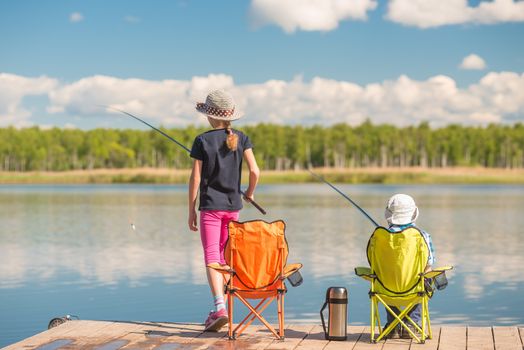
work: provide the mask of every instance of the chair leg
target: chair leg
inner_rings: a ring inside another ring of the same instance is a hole
[[[421,336],[421,342],[424,343],[425,343],[426,333],[426,318],[427,310],[426,306],[425,299],[423,299],[421,307],[422,309],[422,315],[421,319],[422,323]]]
[[[412,331],[407,326],[403,319],[407,320],[410,323],[416,327],[421,332],[420,327],[410,318],[408,314],[409,312],[417,302],[413,301],[407,306],[397,315],[379,296],[375,296],[384,306],[389,313],[395,317],[394,321],[379,335],[375,341],[379,341],[391,331],[397,324],[401,324],[408,332],[411,336],[414,339],[418,342],[421,342],[420,338]],[[375,307],[378,308],[378,305]]]
[[[230,291],[228,294],[228,319],[229,317],[228,326],[228,336],[230,340],[236,339],[235,338],[233,332],[233,327],[234,301],[234,297],[232,292]]]
[[[378,327],[379,334],[381,334],[383,330],[382,331],[381,322],[379,311],[379,308],[378,301],[375,300],[375,314],[376,320]]]
[[[280,337],[276,330],[261,316],[259,312],[252,307],[247,301],[245,298],[238,294],[236,294],[236,297],[262,322],[275,336],[278,340]]]
[[[251,312],[237,325],[237,326],[234,330],[234,331],[237,336],[243,333],[244,330],[256,319],[256,315]],[[274,298],[273,296],[272,298],[268,300],[268,298],[262,299],[254,308],[259,314],[263,314],[261,313],[270,305]]]
[[[425,298],[426,312],[427,321],[428,339],[432,339],[432,334],[430,318],[429,309],[429,303],[428,298]]]
[[[280,308],[279,315],[279,335],[282,341],[284,338],[284,294],[282,293],[278,293],[280,294],[276,297],[280,300],[278,300],[279,310]]]
[[[375,331],[374,333],[375,327],[375,302],[374,297],[371,297],[370,302],[370,341],[371,343],[375,343],[375,339],[374,337]]]

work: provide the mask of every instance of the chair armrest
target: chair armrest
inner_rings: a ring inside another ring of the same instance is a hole
[[[235,274],[235,271],[227,265],[221,265],[218,263],[211,263],[206,265],[208,266],[207,267],[211,268],[222,274],[226,275],[231,275]]]
[[[281,277],[285,279],[293,273],[301,269],[304,266],[300,263],[296,263],[292,264],[289,264],[284,267],[283,276]]]
[[[445,266],[443,267],[433,268],[430,270],[424,273],[423,276],[426,278],[433,278],[445,272],[445,271],[452,270],[453,268],[453,266]]]
[[[371,273],[371,268],[367,267],[357,267],[354,269],[356,275],[366,280],[371,281],[376,277],[375,275]]]

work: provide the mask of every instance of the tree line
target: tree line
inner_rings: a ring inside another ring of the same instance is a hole
[[[375,125],[367,121],[357,126],[339,124],[328,127],[318,126],[288,126],[269,124],[260,124],[238,128],[249,136],[254,145],[254,151],[261,168],[267,170],[298,170],[310,167],[343,168],[368,167],[408,167],[412,166],[429,167],[473,166],[507,168],[524,168],[524,125],[520,123],[509,125],[492,124],[485,127],[454,125],[433,129],[426,122],[417,126],[399,127],[384,124]],[[90,130],[68,129],[41,129],[37,127],[18,129],[9,127],[0,129],[0,169],[4,171],[56,171],[105,168],[127,168],[146,167],[188,169],[191,165],[191,160],[185,151],[154,130],[114,129],[96,129]],[[190,148],[195,137],[207,129],[191,127],[162,130]]]

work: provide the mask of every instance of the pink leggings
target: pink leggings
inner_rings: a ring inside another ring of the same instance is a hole
[[[200,227],[201,239],[204,252],[204,256],[206,265],[212,263],[226,264],[224,257],[224,251],[228,236],[228,230],[227,228],[230,221],[239,219],[239,211],[229,211],[209,210],[200,212]]]

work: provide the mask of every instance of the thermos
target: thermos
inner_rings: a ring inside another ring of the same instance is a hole
[[[348,296],[346,288],[342,287],[329,287],[326,292],[326,300],[320,311],[321,320],[325,335],[326,340],[347,340],[347,312]],[[326,327],[323,311],[329,304],[328,313],[328,325],[326,330]]]

